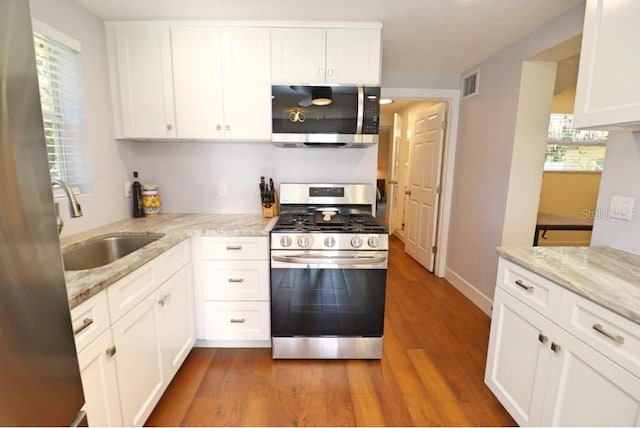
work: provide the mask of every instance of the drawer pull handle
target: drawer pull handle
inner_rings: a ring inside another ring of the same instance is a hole
[[[242,278],[229,278],[228,281],[230,283],[240,283],[244,282],[244,279]]]
[[[552,342],[551,346],[551,350],[555,352],[555,353],[559,353],[560,349],[561,351],[561,346],[553,342]]]
[[[230,323],[236,323],[238,324],[245,323],[245,318],[240,319],[236,319],[232,318],[230,319]]]
[[[78,334],[93,324],[94,320],[90,318],[85,318],[82,323],[82,325],[75,329],[74,330],[74,335],[76,335]]]
[[[544,335],[541,333],[539,333],[538,339],[542,344],[546,344],[548,341],[548,337]]]
[[[236,246],[227,246],[226,249],[229,250],[241,250],[242,248],[241,244]]]
[[[594,330],[610,339],[616,343],[621,344],[625,343],[624,342],[624,337],[620,335],[617,335],[607,332],[601,324],[596,323],[592,327]]]
[[[516,279],[515,284],[522,288],[528,292],[533,292],[534,288],[533,286],[527,285],[521,280],[517,280]]]
[[[114,345],[110,347],[106,350],[106,354],[110,357],[113,357],[116,353],[116,346]]]

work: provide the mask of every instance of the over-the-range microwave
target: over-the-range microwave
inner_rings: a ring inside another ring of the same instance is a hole
[[[278,85],[272,87],[272,140],[277,146],[284,147],[366,147],[378,143],[380,87],[352,86],[318,86]]]

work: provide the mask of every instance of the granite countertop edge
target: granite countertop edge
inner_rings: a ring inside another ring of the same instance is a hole
[[[161,214],[157,216],[137,219],[126,219],[66,237],[61,238],[61,248],[63,253],[78,247],[84,242],[97,237],[114,233],[135,234],[165,234],[160,239],[107,265],[97,268],[75,271],[64,271],[70,308],[72,309],[84,302],[169,249],[192,236],[267,236],[278,218],[265,218],[258,214]]]
[[[640,323],[640,255],[608,247],[498,247],[497,251],[500,256],[568,289],[636,323]]]

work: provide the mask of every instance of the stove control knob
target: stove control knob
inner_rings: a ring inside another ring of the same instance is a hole
[[[326,239],[325,237],[324,243],[326,247],[330,247],[330,248],[335,246],[336,240],[335,242],[335,238],[331,237],[327,237]]]
[[[369,247],[374,248],[378,247],[380,242],[379,238],[377,236],[373,236],[369,238],[367,242],[368,242]]]
[[[350,242],[352,247],[357,248],[361,247],[363,243],[362,239],[358,236],[354,236],[351,240]]]
[[[302,236],[297,238],[297,243],[300,248],[306,248],[310,245],[310,241],[309,237],[305,236]]]
[[[292,243],[292,241],[291,237],[287,236],[285,236],[280,239],[280,243],[282,246],[283,247],[290,247]]]

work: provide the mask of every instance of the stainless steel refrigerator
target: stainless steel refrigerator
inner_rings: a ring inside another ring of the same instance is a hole
[[[84,399],[72,329],[62,261],[56,224],[39,97],[29,3],[25,0],[0,0],[0,425],[21,426],[69,426],[81,420]]]

